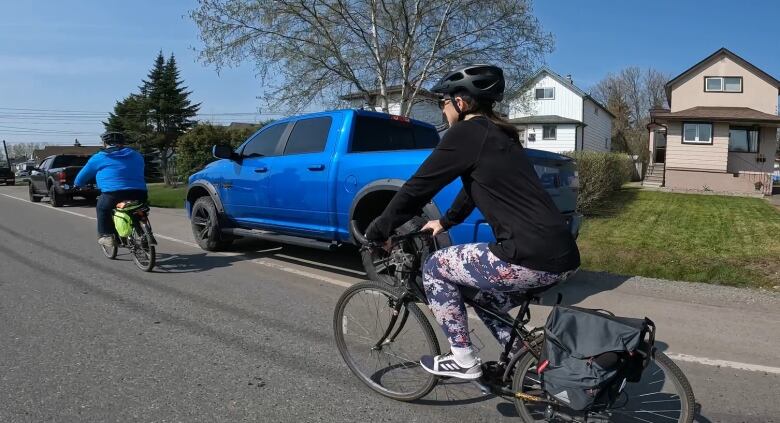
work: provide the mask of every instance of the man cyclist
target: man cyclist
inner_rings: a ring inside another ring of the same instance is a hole
[[[494,104],[502,100],[505,83],[502,69],[488,65],[474,65],[459,68],[443,77],[431,90],[444,96],[439,104],[450,125],[438,146],[397,193],[381,215],[368,226],[365,236],[370,240],[380,242],[386,240],[394,229],[414,216],[443,188],[457,178],[462,180],[463,188],[442,218],[428,222],[424,228],[432,230],[434,235],[464,221],[475,208],[479,209],[492,228],[497,242],[458,245],[438,250],[423,265],[423,283],[431,310],[451,344],[451,352],[435,357],[423,356],[421,366],[432,374],[474,380],[482,375],[481,364],[471,344],[465,306],[459,286],[477,288],[480,292],[473,300],[504,312],[519,305],[520,294],[530,289],[549,287],[569,277],[581,265],[578,248],[563,217],[540,181],[520,142],[517,129],[494,111]],[[477,312],[502,346],[508,342],[511,328],[486,314]]]
[[[98,243],[111,248],[114,244],[114,237],[115,231],[112,219],[113,210],[119,202],[129,200],[147,201],[147,190],[144,175],[144,160],[141,154],[125,145],[126,141],[124,135],[119,132],[107,132],[100,136],[105,148],[91,157],[79,173],[74,182],[74,186],[83,186],[95,180],[101,192],[96,208],[97,220]]]

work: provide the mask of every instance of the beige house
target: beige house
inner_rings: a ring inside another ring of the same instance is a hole
[[[666,92],[670,109],[651,109],[649,148],[651,159],[645,182],[646,185],[661,185],[671,189],[747,194],[754,193],[770,195],[772,188],[771,177],[777,142],[777,131],[780,124],[777,107],[780,81],[725,48],[722,48],[667,83]]]

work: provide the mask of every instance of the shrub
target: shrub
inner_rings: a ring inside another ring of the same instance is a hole
[[[262,125],[255,127],[229,128],[221,125],[199,124],[180,137],[177,143],[176,167],[179,174],[186,180],[192,174],[203,168],[207,164],[217,159],[212,156],[212,147],[217,144],[226,145],[236,148]]]
[[[568,155],[576,160],[579,177],[579,190],[577,204],[579,211],[585,214],[591,214],[608,199],[610,194],[619,189],[631,179],[633,163],[630,157],[624,154],[586,151],[569,153]]]

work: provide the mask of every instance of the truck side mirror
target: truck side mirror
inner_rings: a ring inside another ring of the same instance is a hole
[[[215,158],[222,159],[235,160],[235,154],[233,150],[230,146],[224,145],[214,145],[212,149],[212,153]]]

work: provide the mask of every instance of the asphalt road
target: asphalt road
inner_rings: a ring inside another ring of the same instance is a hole
[[[444,384],[422,401],[410,404],[385,399],[364,388],[344,365],[334,345],[331,324],[334,305],[344,288],[363,278],[353,250],[332,253],[246,242],[228,254],[207,254],[193,246],[189,227],[181,211],[155,209],[150,217],[159,241],[159,268],[152,274],[141,273],[125,254],[116,261],[105,260],[95,244],[94,211],[82,205],[56,209],[26,202],[26,187],[1,187],[0,192],[0,394],[0,422],[226,422],[249,421],[276,422],[421,422],[518,421],[512,404],[500,398],[484,397],[472,384]],[[780,297],[772,293],[583,273],[563,288],[565,302],[608,308],[622,315],[648,315],[658,323],[658,345],[674,357],[689,378],[700,406],[699,422],[780,422]],[[485,345],[483,357],[495,356],[492,340],[480,324],[472,325]],[[534,308],[537,323],[544,320],[548,307]]]

